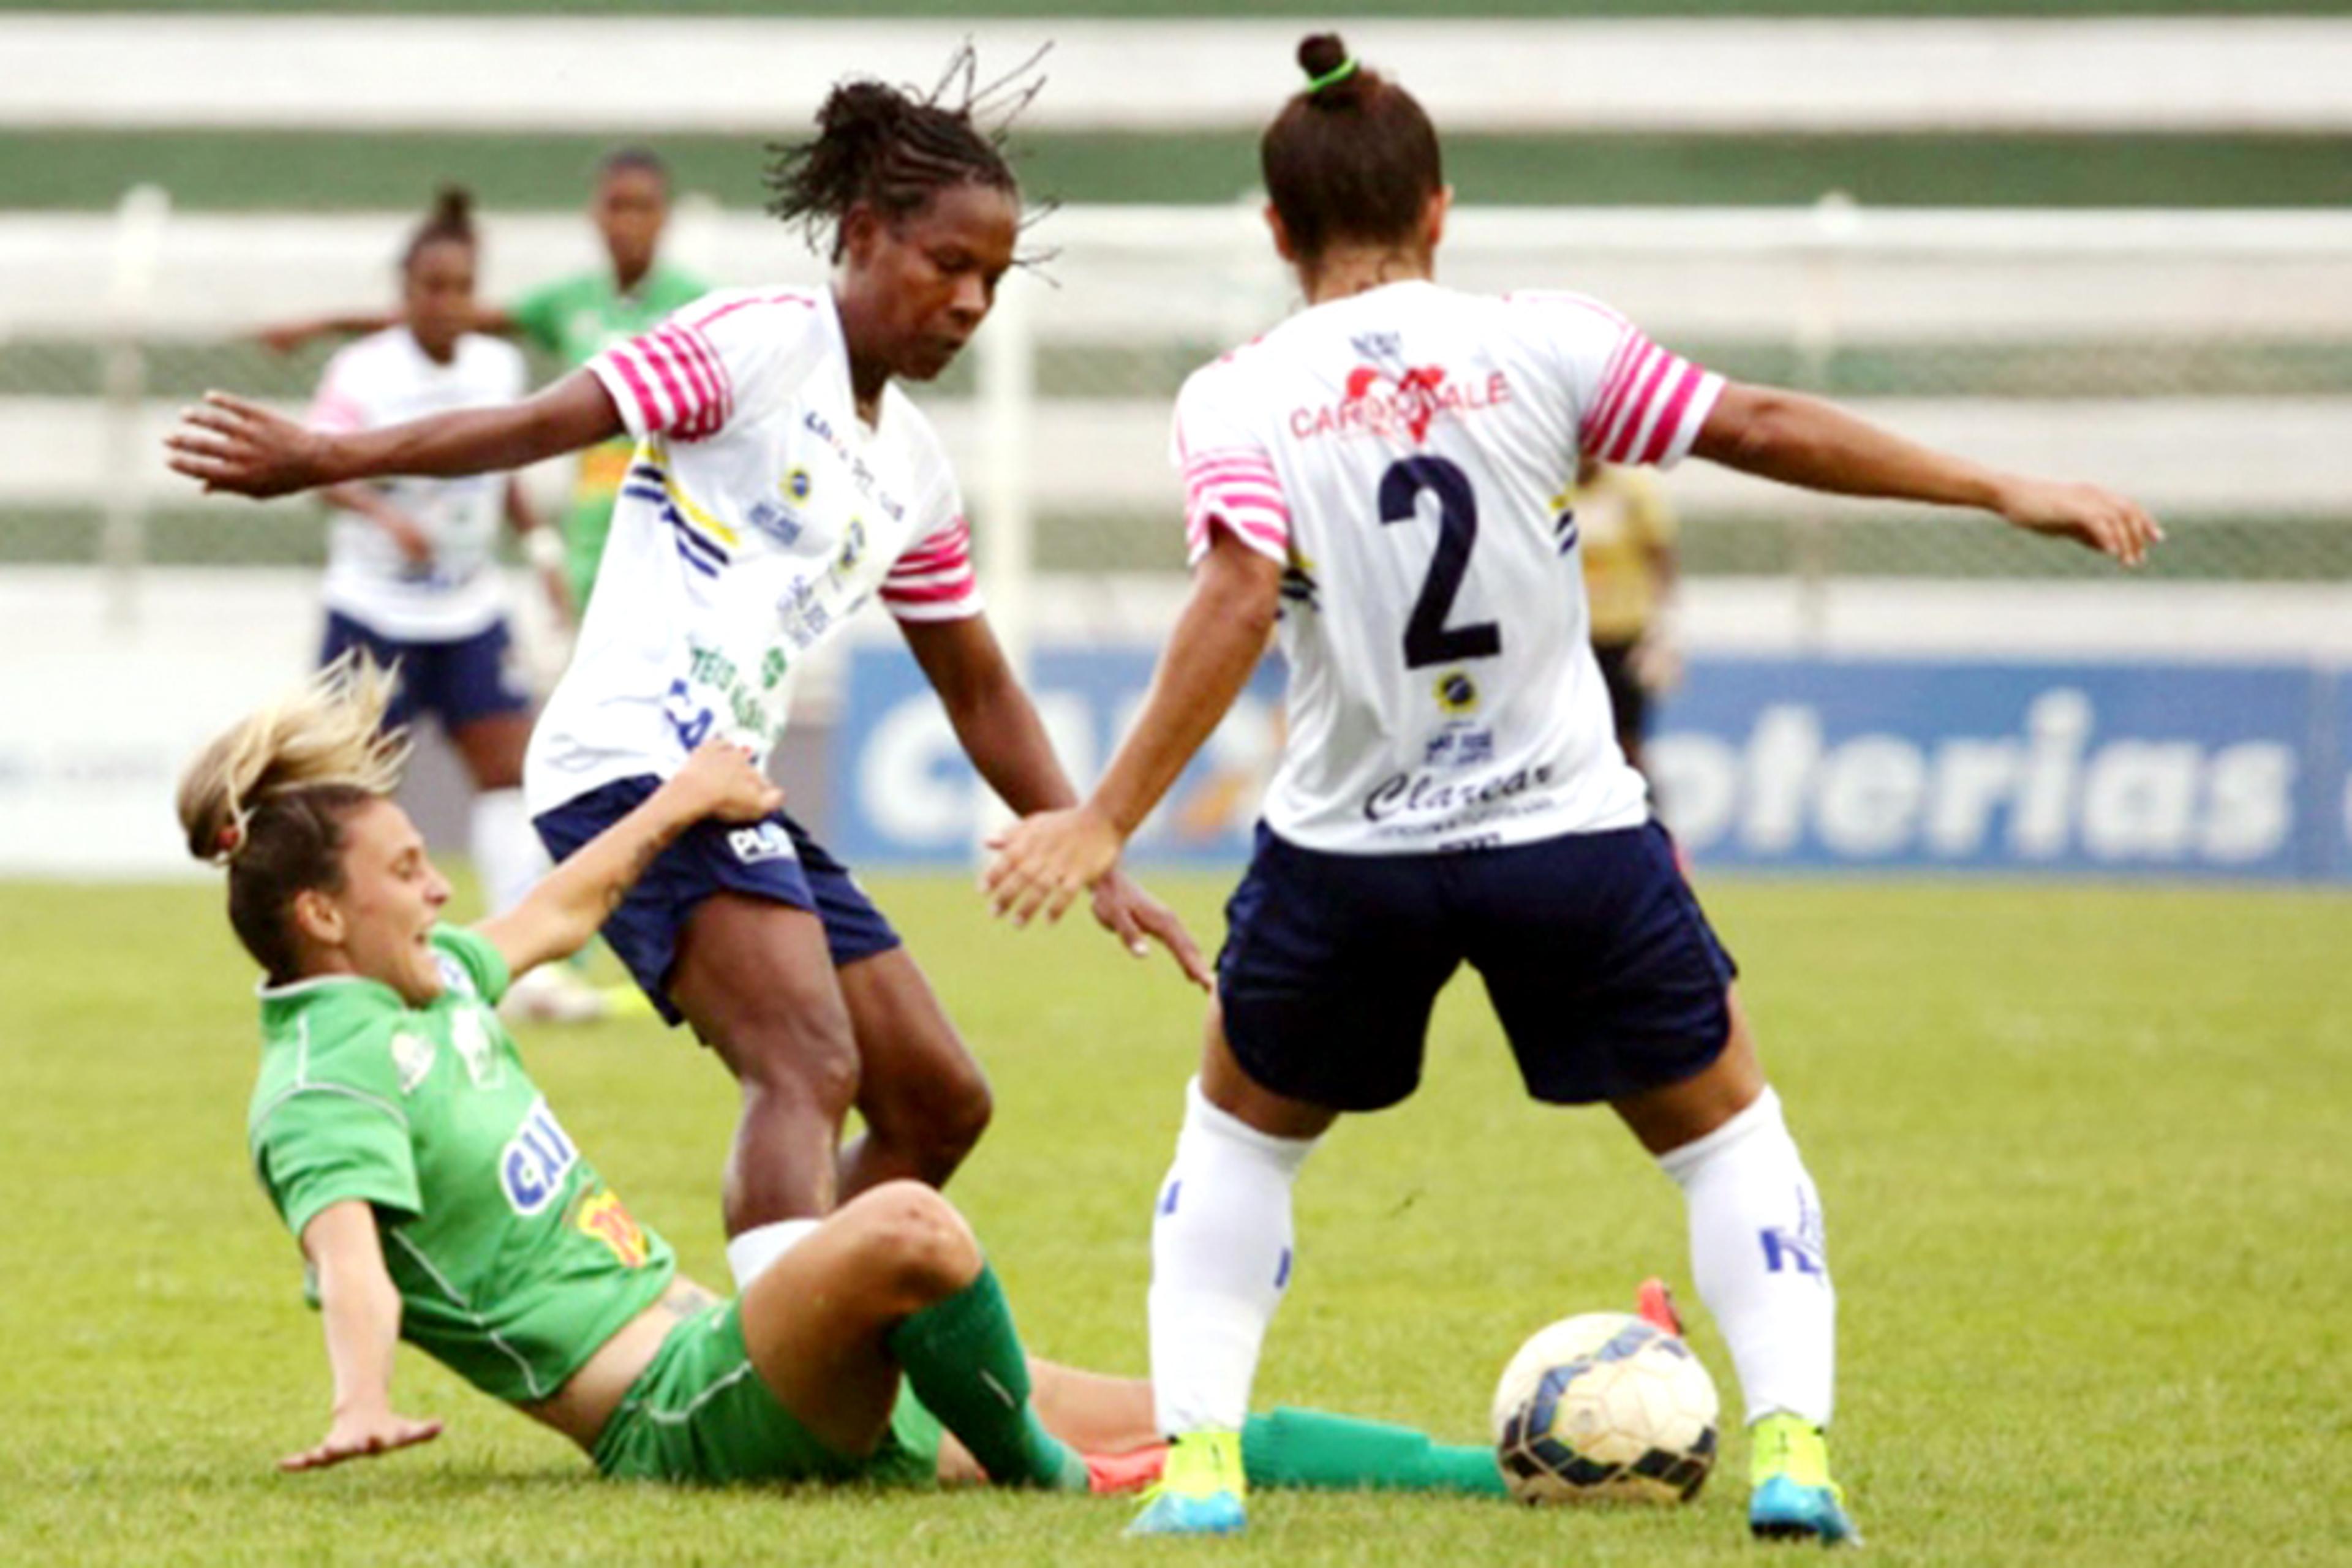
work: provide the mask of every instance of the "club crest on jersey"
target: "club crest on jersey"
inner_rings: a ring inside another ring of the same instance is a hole
[[[504,1065],[496,1049],[481,1005],[462,1006],[451,1012],[449,1023],[450,1042],[465,1064],[470,1079],[477,1089],[497,1089],[503,1081]]]
[[[398,1078],[400,1090],[404,1095],[412,1093],[429,1073],[434,1063],[436,1052],[433,1043],[424,1037],[403,1031],[393,1035],[390,1047]]]
[[[527,1217],[541,1212],[562,1189],[566,1179],[579,1161],[578,1150],[557,1122],[543,1097],[535,1100],[518,1130],[500,1154],[499,1168],[502,1190],[515,1213]]]
[[[1480,692],[1475,681],[1465,670],[1453,670],[1442,674],[1435,681],[1433,690],[1438,705],[1449,714],[1465,715],[1475,711],[1479,705]]]
[[[781,490],[795,501],[805,502],[813,491],[813,478],[805,467],[796,466],[786,472],[781,483]]]

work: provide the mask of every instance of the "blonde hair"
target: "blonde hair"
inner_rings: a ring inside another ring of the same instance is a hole
[[[407,732],[382,727],[397,678],[355,652],[335,661],[304,685],[243,721],[205,746],[182,776],[177,797],[178,816],[192,857],[227,868],[230,921],[246,946],[276,982],[293,978],[294,947],[283,917],[294,896],[308,889],[341,887],[341,821],[352,811],[395,790],[411,749]]]

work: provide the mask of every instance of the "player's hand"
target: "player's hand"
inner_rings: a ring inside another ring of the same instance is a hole
[[[1117,868],[1092,885],[1093,910],[1096,920],[1139,959],[1149,957],[1150,942],[1155,941],[1164,947],[1188,980],[1204,991],[1212,989],[1211,973],[1200,947],[1179,918]]]
[[[1042,911],[1048,921],[1057,921],[1079,894],[1111,874],[1123,846],[1123,837],[1108,819],[1085,806],[1031,815],[992,836],[987,847],[995,852],[982,877],[982,890],[996,915],[1011,918],[1016,926],[1024,926]]]
[[[337,1414],[324,1440],[313,1447],[282,1458],[278,1468],[286,1472],[322,1468],[353,1458],[379,1456],[433,1439],[441,1434],[444,1424],[438,1420],[417,1420],[403,1416],[386,1408]]]
[[[226,490],[259,499],[282,495],[328,483],[341,477],[330,470],[330,438],[235,395],[212,390],[200,405],[183,411],[181,424],[165,438],[172,469],[200,481],[206,491]]]
[[[671,788],[683,792],[699,817],[709,816],[737,823],[755,822],[781,807],[784,793],[753,764],[749,751],[730,741],[713,738],[698,746],[671,782]]]
[[[2007,521],[2029,531],[2072,539],[2132,567],[2143,563],[2148,546],[2164,539],[2163,531],[2150,515],[2129,499],[2093,485],[2028,479],[2011,484],[2001,499],[1999,510]]]

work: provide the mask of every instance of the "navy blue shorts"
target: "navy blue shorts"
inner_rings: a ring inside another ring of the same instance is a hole
[[[330,610],[320,660],[323,667],[351,648],[362,648],[377,665],[398,671],[395,690],[384,721],[388,729],[411,724],[422,712],[435,715],[447,732],[484,718],[529,710],[531,700],[509,669],[509,636],[503,617],[478,634],[450,640],[409,640],[386,637],[347,615]]]
[[[781,810],[754,824],[731,824],[705,819],[686,830],[651,863],[604,923],[602,934],[663,1017],[674,1026],[684,1018],[667,995],[667,983],[685,926],[698,904],[720,890],[744,894],[810,911],[822,921],[835,968],[902,945],[898,935],[840,863]],[[534,825],[551,857],[560,863],[645,800],[659,784],[655,775],[642,775],[605,784],[534,818]]]
[[[1340,1110],[1380,1110],[1406,1099],[1419,1083],[1430,1012],[1441,988],[1465,961],[1480,972],[1531,1096],[1551,1103],[1583,1103],[1617,1099],[1686,1079],[1716,1059],[1729,1037],[1727,988],[1738,971],[1698,908],[1663,827],[1653,825],[1493,849],[1428,855],[1336,855],[1293,846],[1261,826],[1251,867],[1227,906],[1228,934],[1217,965],[1224,1029],[1237,1060],[1255,1081],[1286,1097]]]

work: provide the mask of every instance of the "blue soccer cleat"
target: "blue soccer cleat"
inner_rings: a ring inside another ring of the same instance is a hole
[[[1145,1494],[1142,1507],[1125,1532],[1130,1536],[1177,1535],[1224,1535],[1241,1532],[1246,1521],[1244,1479],[1239,1434],[1232,1431],[1201,1431],[1180,1436],[1170,1448],[1162,1479]]]
[[[1811,1540],[1824,1546],[1861,1545],[1861,1537],[1844,1508],[1842,1491],[1830,1478],[1823,1434],[1820,1428],[1791,1415],[1777,1414],[1757,1422],[1752,1429],[1750,1531],[1757,1538],[1769,1540]]]

